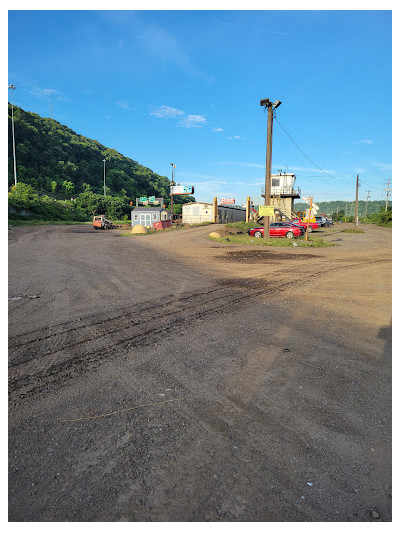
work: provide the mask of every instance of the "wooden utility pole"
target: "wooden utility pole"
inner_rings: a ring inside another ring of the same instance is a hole
[[[218,202],[217,197],[214,197],[213,200],[213,223],[218,223]]]
[[[370,191],[367,191],[367,196],[365,210],[364,218],[364,222],[366,222],[367,214],[367,208],[368,204],[369,196]]]
[[[388,206],[388,200],[390,189],[390,177],[388,180],[388,184],[386,198],[386,203],[385,212],[387,212]]]
[[[355,210],[354,221],[355,229],[357,229],[358,225],[358,195],[359,181],[359,177],[357,173],[356,188],[356,193],[355,206]]]
[[[347,212],[347,201],[345,204],[345,213],[344,222],[346,222]]]
[[[305,238],[306,243],[308,239],[309,222],[310,224],[311,213],[313,202],[313,197],[311,197],[310,202],[309,215],[307,219],[307,224]]]
[[[250,197],[247,197],[246,204],[246,223],[249,222],[250,216]]]
[[[261,99],[260,105],[268,109],[267,135],[266,163],[265,182],[265,201],[264,205],[269,207],[271,200],[271,179],[272,157],[272,141],[273,119],[273,110],[277,108],[281,103],[278,99],[273,103],[268,99]],[[264,239],[270,239],[270,216],[264,216]]]
[[[268,107],[267,139],[266,160],[265,187],[265,206],[270,205],[271,197],[271,176],[272,154],[272,142],[273,120],[273,112],[272,103],[270,103]],[[270,216],[264,216],[264,239],[270,239]]]

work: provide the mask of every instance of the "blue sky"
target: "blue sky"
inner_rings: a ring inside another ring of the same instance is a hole
[[[249,196],[257,203],[264,183],[267,118],[259,99],[282,100],[274,122],[272,168],[295,173],[303,195],[313,195],[315,201],[354,200],[357,172],[360,177],[359,199],[385,199],[388,181],[392,176],[392,43],[390,11],[266,11],[258,10],[244,11],[210,10],[95,11],[91,10],[49,11],[8,11],[8,82],[15,85],[14,104],[45,117],[51,116],[84,136],[95,139],[161,174],[170,177],[171,162],[176,164],[176,181],[184,185],[194,185],[197,201],[210,201],[214,196],[233,198],[240,204]],[[101,163],[98,179],[102,179]]]

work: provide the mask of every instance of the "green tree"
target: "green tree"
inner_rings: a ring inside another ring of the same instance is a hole
[[[74,184],[70,181],[64,180],[63,183],[63,187],[66,193],[67,194],[73,191],[74,189]]]

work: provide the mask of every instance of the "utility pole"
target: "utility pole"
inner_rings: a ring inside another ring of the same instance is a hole
[[[260,105],[268,109],[267,136],[266,162],[265,183],[265,201],[264,205],[269,207],[271,199],[271,178],[272,156],[272,141],[273,119],[273,110],[277,108],[281,103],[278,99],[273,103],[268,99],[263,99],[260,101]],[[270,239],[270,216],[264,216],[264,239]]]
[[[246,202],[246,223],[249,222],[250,218],[250,198],[248,195]]]
[[[355,229],[357,229],[358,225],[358,197],[359,181],[359,177],[357,173],[356,188],[356,193],[355,206],[355,210],[354,221]]]
[[[16,162],[15,136],[14,122],[13,103],[13,91],[17,88],[12,84],[11,84],[7,87],[12,90],[11,91],[11,97],[12,111],[11,115],[12,119],[12,129],[13,149],[13,155],[14,171],[14,175],[15,187],[17,184]]]
[[[344,222],[346,222],[347,212],[347,201],[345,204],[345,213]]]
[[[390,177],[388,180],[387,192],[386,190],[387,194],[386,195],[386,203],[385,212],[387,212],[388,206],[388,199],[390,191]]]
[[[313,197],[310,198],[310,203],[309,214],[307,218],[307,224],[305,236],[305,240],[306,242],[308,241],[308,237],[309,225],[311,216],[311,212],[313,204]]]
[[[171,184],[171,189],[170,193],[171,201],[171,225],[173,221],[173,197],[172,188],[174,185],[174,168],[176,168],[176,166],[174,163],[170,163],[172,167]]]
[[[366,222],[367,214],[367,208],[368,204],[369,196],[370,191],[367,191],[367,196],[365,209],[364,222]]]
[[[106,197],[106,159],[103,160],[104,164],[104,197]]]

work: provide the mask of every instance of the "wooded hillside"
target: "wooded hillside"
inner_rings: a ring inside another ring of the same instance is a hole
[[[140,196],[155,196],[169,199],[169,178],[159,175],[135,161],[124,156],[115,150],[77,133],[53,119],[43,117],[14,106],[17,170],[17,179],[32,186],[38,192],[51,193],[56,197],[66,192],[76,194],[83,192],[89,189],[96,193],[103,193],[103,159],[106,159],[106,184],[109,194],[133,199]],[[8,186],[14,184],[11,123],[11,105],[9,104],[8,180]]]
[[[343,211],[348,217],[354,215],[355,209],[355,201],[351,202],[347,202],[341,200],[324,202],[315,201],[319,207],[318,215],[324,214],[329,215]],[[367,210],[368,214],[372,214],[379,213],[386,204],[386,200],[379,200],[371,201],[368,202]],[[365,212],[366,202],[365,200],[359,200],[358,205],[358,211],[359,217],[364,216]],[[294,207],[295,211],[305,211],[309,206],[303,202],[295,202]],[[392,203],[390,200],[387,205],[391,207]]]

